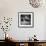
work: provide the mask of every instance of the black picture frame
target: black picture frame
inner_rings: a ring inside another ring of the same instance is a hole
[[[34,12],[18,12],[18,27],[21,28],[33,28],[34,26]]]

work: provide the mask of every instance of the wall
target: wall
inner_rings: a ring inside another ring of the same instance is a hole
[[[12,22],[13,20],[12,25],[10,31],[8,31],[10,34],[18,40],[26,40],[30,38],[28,37],[32,37],[35,33],[37,35],[37,39],[42,40],[46,40],[46,32],[45,34],[46,30],[46,20],[45,22],[46,18],[46,8],[45,7],[35,8],[31,7],[28,0],[0,0],[0,18],[4,17],[4,16],[8,17],[12,17],[13,18]],[[34,12],[34,28],[19,28],[18,25],[18,12]],[[2,35],[1,33],[5,34],[2,32],[4,31],[0,31],[0,35]],[[3,39],[1,38],[5,39],[1,36],[0,36],[0,39]]]

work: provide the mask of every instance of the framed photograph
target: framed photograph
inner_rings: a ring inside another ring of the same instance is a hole
[[[32,12],[18,12],[18,27],[29,28],[29,27],[32,28],[34,27],[34,13]]]

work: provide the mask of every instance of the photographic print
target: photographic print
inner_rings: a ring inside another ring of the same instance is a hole
[[[18,12],[18,27],[34,27],[34,13],[32,12]]]

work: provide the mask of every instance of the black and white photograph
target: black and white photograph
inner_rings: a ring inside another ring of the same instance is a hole
[[[21,27],[32,27],[33,25],[33,23],[34,19],[33,21],[34,17],[33,12],[19,12],[18,15],[18,26]]]
[[[30,14],[28,15],[23,15],[25,14],[21,15],[21,25],[31,25],[31,18]]]

